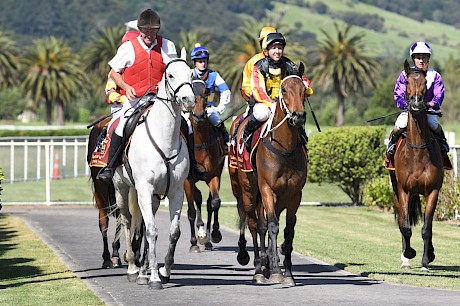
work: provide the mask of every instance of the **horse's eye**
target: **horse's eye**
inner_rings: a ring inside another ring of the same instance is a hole
[[[283,87],[281,87],[282,92],[285,93],[286,93],[286,89]]]
[[[171,79],[175,77],[171,74],[168,74],[168,78]]]

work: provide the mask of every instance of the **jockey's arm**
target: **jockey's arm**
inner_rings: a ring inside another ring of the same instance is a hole
[[[252,94],[256,102],[261,103],[262,103],[268,107],[270,107],[273,102],[274,102],[269,96],[266,91],[265,80],[264,76],[262,74],[259,70],[257,66],[258,65],[254,65],[253,72],[251,78],[251,84]]]
[[[218,73],[217,75],[215,83],[215,84],[220,93],[220,99],[219,104],[216,108],[217,112],[222,115],[225,111],[226,107],[226,105],[230,103],[231,96],[231,92],[228,86],[223,79]]]
[[[136,97],[136,93],[133,87],[126,83],[123,79],[123,78],[122,74],[119,73],[112,69],[110,72],[110,76],[113,80],[117,86],[125,90],[126,92],[126,97],[131,101],[135,99]]]
[[[394,92],[394,98],[396,105],[399,109],[404,110],[407,108],[407,102],[405,98],[406,84],[406,78],[404,74],[404,72],[402,72],[396,81]]]

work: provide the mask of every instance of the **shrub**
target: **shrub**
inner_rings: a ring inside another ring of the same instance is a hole
[[[387,176],[379,177],[371,180],[366,183],[363,189],[363,197],[364,205],[370,207],[376,206],[386,211],[390,210],[393,206],[393,192],[390,181],[388,175]]]
[[[372,178],[383,176],[386,170],[383,166],[385,151],[384,141],[386,132],[384,127],[356,127],[350,127],[336,128],[319,133],[312,136],[309,143],[309,157],[310,161],[308,173],[308,181],[319,183],[323,182],[335,184],[347,194],[355,205],[363,203],[362,198],[363,193],[362,189],[365,182]]]
[[[445,171],[444,177],[443,186],[440,192],[434,218],[439,221],[455,219],[457,214],[460,209],[460,184],[458,180],[455,176],[454,171]]]

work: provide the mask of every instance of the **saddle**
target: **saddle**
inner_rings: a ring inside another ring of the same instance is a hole
[[[394,155],[390,155],[387,151],[386,153],[386,157],[384,161],[384,167],[388,170],[395,170],[394,159]],[[446,170],[452,170],[453,168],[452,164],[448,155],[446,154],[442,154],[443,164],[443,168]],[[405,132],[404,132],[398,140],[396,144],[396,150],[398,149],[401,144],[402,140],[406,137]]]
[[[252,148],[251,152],[248,152],[246,144],[244,142],[242,136],[238,139],[235,134],[232,140],[230,146],[229,153],[229,167],[238,168],[245,172],[250,172],[254,171],[255,165],[255,155],[260,139],[261,132],[263,128],[268,122],[264,122],[259,128],[257,128],[254,132],[252,139],[251,148]],[[241,125],[245,118],[241,115],[240,121],[235,130],[238,130],[239,126]]]

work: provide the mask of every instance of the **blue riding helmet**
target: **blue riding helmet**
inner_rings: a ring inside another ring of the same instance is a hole
[[[191,58],[192,60],[201,59],[209,59],[209,51],[205,47],[199,46],[193,49],[191,53]]]

